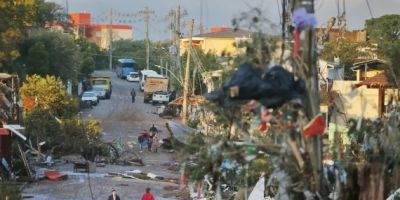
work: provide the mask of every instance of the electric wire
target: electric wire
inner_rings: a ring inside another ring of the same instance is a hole
[[[277,4],[278,12],[279,18],[278,16],[279,20],[281,26],[282,24],[281,12],[279,0],[276,0]]]
[[[370,8],[369,0],[365,0],[366,3],[370,14],[372,19],[373,18],[374,18],[371,7]]]

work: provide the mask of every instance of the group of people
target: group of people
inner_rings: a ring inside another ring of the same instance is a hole
[[[158,130],[153,124],[149,131],[145,130],[144,130],[138,138],[138,141],[140,145],[140,148],[141,152],[145,149],[147,148],[149,152],[156,152],[158,151],[159,143],[159,137],[157,136],[158,132]]]
[[[154,196],[153,195],[150,191],[151,190],[150,188],[146,188],[146,189],[141,198],[141,200],[155,200]],[[121,200],[117,193],[115,189],[114,190],[113,188],[112,193],[108,198],[108,200]]]

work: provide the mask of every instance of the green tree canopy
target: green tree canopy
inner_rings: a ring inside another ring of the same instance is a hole
[[[35,21],[35,25],[38,27],[45,27],[46,23],[51,23],[56,22],[63,23],[67,23],[68,19],[68,14],[67,14],[62,6],[56,3],[52,2],[46,2],[43,0],[35,0],[35,8],[34,6],[35,11],[35,15],[34,19]]]
[[[117,59],[124,58],[133,58],[137,63],[139,69],[143,69],[146,68],[146,44],[144,40],[131,41],[129,40],[121,40],[113,42],[113,49],[114,47],[113,56],[114,54],[113,64],[117,63]],[[160,58],[163,58],[165,62],[169,59],[168,52],[166,49],[166,45],[162,43],[152,43],[150,48],[149,67],[154,70],[158,71],[160,70],[153,65],[160,65]]]
[[[378,18],[374,18],[372,19],[366,20],[365,25],[369,39],[373,41],[374,42],[389,42],[389,43],[400,39],[400,15],[396,14],[392,14],[394,15],[385,15]]]
[[[6,66],[12,61],[20,55],[17,49],[17,43],[20,39],[24,37],[28,27],[34,26],[34,21],[33,19],[35,15],[34,8],[34,0],[20,1],[17,2],[13,0],[2,0],[0,3],[0,67]]]
[[[27,66],[31,66],[27,69],[29,74],[32,74],[45,75],[49,73],[49,60],[50,60],[48,51],[47,51],[45,46],[42,42],[38,41],[33,46],[29,48],[28,52],[29,56],[27,59]]]
[[[391,68],[390,71],[395,73],[398,77],[400,74],[400,67],[399,63],[400,59],[400,15],[396,14],[391,15],[385,15],[381,17],[373,19],[366,20],[366,29],[369,36],[370,41],[378,44],[378,56],[384,59],[388,60]]]
[[[21,62],[26,63],[26,71],[29,75],[35,73],[43,75],[51,75],[59,77],[64,81],[69,80],[76,81],[78,73],[80,69],[81,59],[80,54],[80,50],[72,36],[67,34],[44,30],[40,30],[24,41],[20,48],[21,56]],[[31,63],[38,58],[39,55],[48,60],[39,61],[42,63],[48,63],[48,67],[45,66],[29,65],[38,63]],[[32,48],[40,51],[39,53],[32,50]],[[44,50],[42,47],[44,45]]]

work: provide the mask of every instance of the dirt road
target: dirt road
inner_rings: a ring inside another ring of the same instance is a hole
[[[104,167],[97,167],[96,173],[91,173],[89,179],[87,174],[83,173],[74,173],[72,164],[65,163],[57,165],[53,168],[69,174],[68,180],[52,182],[45,180],[29,184],[24,190],[23,196],[29,196],[36,200],[73,199],[81,200],[102,199],[106,199],[113,188],[117,190],[122,200],[128,199],[133,200],[139,199],[146,187],[150,187],[158,200],[175,199],[173,198],[162,198],[165,186],[178,186],[175,184],[149,180],[129,179],[125,179],[117,177],[110,177],[106,174],[110,172],[123,172],[129,170],[140,170],[147,173],[149,172],[166,177],[177,178],[179,177],[178,173],[167,170],[163,164],[169,163],[173,160],[174,154],[163,152],[156,153],[144,152],[139,154],[143,159],[145,167],[110,165]],[[93,118],[102,122],[103,132],[103,139],[106,141],[118,141],[124,145],[130,145],[138,149],[137,144],[137,138],[140,132],[145,129],[149,129],[153,123],[161,132],[159,137],[163,138],[168,136],[164,125],[166,121],[160,118],[155,114],[157,107],[143,103],[143,98],[142,94],[139,90],[138,83],[127,82],[116,77],[115,73],[111,72],[98,72],[112,76],[113,92],[110,100],[102,100],[99,105],[91,109],[84,110],[82,115],[86,118]],[[135,103],[131,103],[130,90],[134,87],[137,94]]]

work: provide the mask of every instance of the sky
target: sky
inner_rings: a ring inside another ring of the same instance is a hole
[[[134,40],[140,40],[145,38],[145,25],[143,21],[143,16],[137,14],[147,6],[150,10],[155,12],[150,19],[149,34],[150,40],[165,40],[171,37],[167,28],[169,22],[167,16],[169,11],[176,8],[179,4],[186,14],[183,19],[183,32],[187,35],[187,23],[192,17],[195,21],[195,26],[194,35],[199,34],[198,24],[202,21],[205,27],[222,26],[230,27],[232,23],[232,19],[239,17],[241,12],[248,11],[255,7],[259,8],[262,12],[263,17],[267,18],[274,24],[279,26],[280,22],[279,13],[281,0],[47,0],[55,2],[64,6],[68,3],[68,8],[69,12],[91,12],[94,23],[108,23],[107,19],[110,8],[113,8],[115,23],[121,21],[133,25],[133,36]],[[343,2],[345,2],[346,14],[347,23],[349,30],[361,29],[364,25],[365,20],[374,17],[378,17],[387,14],[400,14],[400,0],[340,0],[340,10],[343,11]],[[318,27],[325,27],[329,18],[333,16],[337,16],[338,9],[336,0],[315,0],[315,12],[318,23]],[[368,10],[367,2],[369,2],[372,14]],[[280,31],[276,29],[271,31],[276,33]]]

